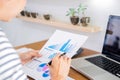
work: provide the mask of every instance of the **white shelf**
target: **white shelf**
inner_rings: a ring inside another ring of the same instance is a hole
[[[60,28],[73,30],[85,32],[97,32],[101,31],[101,28],[99,27],[93,26],[89,26],[83,27],[79,25],[73,25],[69,23],[60,22],[56,21],[47,20],[35,18],[27,17],[22,16],[18,16],[16,17],[26,21],[34,22],[42,24],[48,25],[52,27],[55,27]]]

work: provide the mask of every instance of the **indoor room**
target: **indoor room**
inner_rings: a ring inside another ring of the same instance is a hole
[[[0,80],[25,80],[29,79],[30,80],[120,80],[120,34],[119,36],[120,30],[120,0],[66,0],[62,1],[58,0],[50,0],[46,1],[42,0],[18,0],[18,2],[14,0],[1,0],[0,3],[0,61]],[[63,62],[59,62],[54,64],[54,60],[58,55],[59,52],[58,62],[63,57]],[[16,12],[16,15],[9,20],[6,20],[8,16],[6,15],[10,15]],[[58,73],[57,78],[54,78],[55,71],[54,66],[58,69]],[[70,61],[69,64],[65,62],[65,60]],[[17,57],[13,56],[12,57],[13,53],[17,55]],[[27,75],[26,79],[23,76],[23,74]],[[22,67],[18,69],[19,66],[23,66]],[[20,10],[17,12],[17,8]],[[60,63],[59,66],[55,66]],[[11,70],[14,68],[15,66],[15,70]],[[17,71],[21,70],[20,73]],[[60,69],[60,64],[62,66]],[[29,52],[28,54],[27,56],[27,52]],[[60,78],[64,76],[64,78]],[[5,67],[10,66],[12,67]],[[26,59],[29,58],[29,60]]]

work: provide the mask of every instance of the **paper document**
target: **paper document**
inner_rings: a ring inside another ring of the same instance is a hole
[[[41,61],[41,60],[45,62],[49,62],[56,54],[57,53],[62,53],[60,54],[65,53],[67,53],[65,54],[69,57],[71,57],[75,55],[77,50],[82,46],[87,39],[87,36],[81,35],[76,34],[68,32],[57,30],[55,32],[50,38],[40,51],[39,53],[42,54],[42,55],[44,57],[37,59]]]
[[[65,54],[69,57],[71,57],[75,55],[77,50],[82,46],[87,39],[87,36],[81,35],[76,34],[68,32],[58,30],[57,29],[54,33],[49,39],[39,52],[41,55],[42,53],[42,57],[33,59],[34,60],[26,64],[24,69],[26,70],[27,69],[26,67],[30,68],[28,69],[33,71],[32,72],[31,74],[28,70],[26,72],[27,74],[35,79],[40,80],[50,80],[50,75],[48,66],[45,64],[49,64],[47,63],[50,62],[53,57],[58,53],[67,53]],[[68,79],[66,80],[73,80],[73,79],[68,77]]]

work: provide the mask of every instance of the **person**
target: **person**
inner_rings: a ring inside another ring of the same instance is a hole
[[[0,29],[0,80],[26,80],[28,79],[22,70],[22,65],[23,65],[32,59],[32,58],[37,57],[41,57],[40,53],[39,55],[38,52],[39,51],[34,50],[28,51],[30,52],[23,53],[22,52],[19,56],[12,46],[6,36],[3,30],[2,29],[1,27]],[[51,80],[65,80],[69,72],[70,65],[71,61],[71,59],[65,56],[60,56],[60,54],[57,54],[52,60],[52,64],[50,65],[48,65],[50,70]],[[7,21],[5,22],[9,21],[22,11],[22,10],[24,7],[26,3],[26,0],[0,0],[0,20],[3,21]]]

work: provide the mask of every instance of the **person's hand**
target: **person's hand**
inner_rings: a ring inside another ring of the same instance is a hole
[[[31,50],[29,51],[24,53],[20,53],[19,55],[21,60],[21,62],[23,65],[31,60],[35,57],[41,57],[41,56],[38,52],[37,50]]]
[[[57,54],[52,60],[52,64],[50,65],[48,65],[50,70],[51,80],[66,80],[67,77],[69,72],[71,61],[71,59],[65,56],[60,56],[60,54]]]

